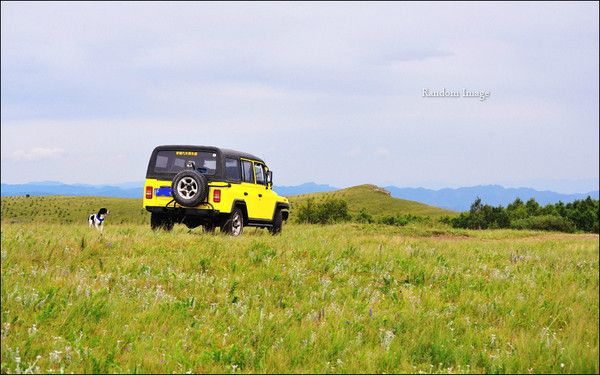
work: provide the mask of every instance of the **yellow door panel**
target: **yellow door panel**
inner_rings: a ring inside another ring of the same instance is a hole
[[[263,164],[258,162],[254,162],[254,170],[256,178],[256,183],[258,199],[259,199],[258,218],[264,220],[271,220],[273,215],[274,203],[268,189],[267,190],[266,172],[265,168]]]
[[[260,218],[260,201],[258,196],[257,187],[255,184],[251,183],[241,182],[242,191],[241,198],[245,201],[248,214],[249,218],[256,219]]]
[[[265,211],[265,216],[266,214],[268,220],[272,220],[276,205],[278,197],[277,194],[270,189],[265,189],[265,192],[263,196],[263,204]]]

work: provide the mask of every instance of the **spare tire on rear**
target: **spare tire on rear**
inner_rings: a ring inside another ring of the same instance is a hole
[[[206,177],[200,173],[192,169],[187,169],[180,172],[174,177],[171,188],[172,190],[172,194],[176,202],[183,206],[190,207],[196,206],[206,199],[208,192],[208,183]]]

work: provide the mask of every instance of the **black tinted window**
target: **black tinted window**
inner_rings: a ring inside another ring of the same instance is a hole
[[[226,158],[225,161],[225,176],[226,180],[240,181],[240,175],[241,177],[240,171],[240,167],[239,160],[235,159]]]
[[[243,181],[251,183],[254,183],[254,176],[252,168],[252,163],[248,161],[242,161]]]
[[[200,151],[179,151],[163,150],[158,152],[154,168],[154,172],[159,173],[176,173],[185,168],[186,161],[193,161],[196,169],[201,173],[209,175],[214,175],[216,172],[216,161],[217,155],[216,153]]]

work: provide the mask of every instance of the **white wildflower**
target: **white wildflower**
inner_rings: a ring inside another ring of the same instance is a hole
[[[28,332],[30,336],[34,335],[37,331],[37,327],[35,323],[28,329]]]
[[[1,331],[1,337],[2,339],[6,339],[9,333],[11,324],[8,322],[7,322],[3,324]]]
[[[387,351],[389,351],[390,346],[395,336],[396,335],[392,332],[394,331],[388,330],[380,329],[381,333],[380,334],[381,344],[383,348]]]
[[[56,350],[49,353],[49,355],[50,361],[53,362],[57,363],[61,361],[61,356],[62,352]]]
[[[71,346],[66,346],[65,349],[65,359],[70,362],[72,359],[72,354],[73,352]]]

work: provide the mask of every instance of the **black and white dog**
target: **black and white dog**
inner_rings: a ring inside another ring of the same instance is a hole
[[[103,224],[106,217],[109,213],[109,211],[105,208],[101,208],[96,214],[93,213],[89,216],[88,220],[89,226],[90,228],[94,226],[95,228],[101,232],[103,231]]]

